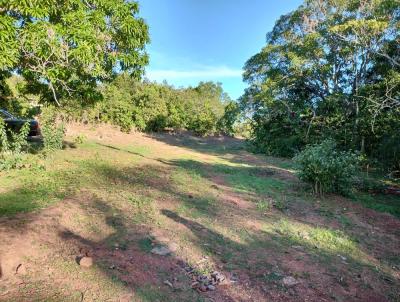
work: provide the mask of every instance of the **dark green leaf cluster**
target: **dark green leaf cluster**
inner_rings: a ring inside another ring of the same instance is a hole
[[[338,151],[336,148],[336,143],[332,140],[328,139],[319,144],[308,146],[294,158],[299,167],[299,178],[312,184],[314,193],[321,195],[327,192],[334,192],[344,194],[350,194],[355,178],[354,180],[358,167],[358,157],[356,154],[346,151]]]
[[[118,71],[125,71],[134,76],[139,76],[149,60],[144,50],[145,44],[149,42],[148,28],[144,20],[138,17],[138,3],[133,1],[119,0],[73,0],[67,1],[45,0],[32,0],[28,1],[12,0],[0,0],[0,75],[9,72],[16,72],[23,76],[30,86],[30,92],[40,92],[43,98],[59,103],[68,98],[87,98],[92,94],[99,82],[111,80]]]

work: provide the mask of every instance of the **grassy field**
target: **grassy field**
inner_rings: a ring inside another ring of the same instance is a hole
[[[106,126],[94,129],[70,126],[67,141],[82,133],[86,138],[81,145],[68,144],[67,148],[37,162],[29,169],[0,173],[0,301],[261,301],[400,301],[400,198],[395,196],[359,194],[349,199],[337,196],[313,197],[304,185],[296,178],[293,163],[288,160],[254,155],[247,152],[242,141],[229,138],[197,138],[186,135],[167,135],[123,134]],[[197,280],[210,277],[216,270],[225,279],[206,290]],[[89,268],[78,264],[81,257],[90,257],[94,262]],[[169,255],[156,255],[153,249],[163,246]]]

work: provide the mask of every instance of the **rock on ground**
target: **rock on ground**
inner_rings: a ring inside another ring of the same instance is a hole
[[[90,257],[82,257],[79,261],[79,265],[83,267],[91,267],[93,264],[93,259]]]
[[[282,279],[283,284],[287,287],[292,287],[298,284],[299,283],[294,277],[288,276]]]
[[[154,247],[151,251],[151,253],[158,255],[165,256],[171,254],[171,250],[167,247],[163,246],[156,246],[158,247]]]

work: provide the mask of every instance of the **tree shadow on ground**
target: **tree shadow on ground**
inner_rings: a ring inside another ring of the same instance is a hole
[[[355,301],[365,301],[371,299],[375,301],[386,301],[383,295],[390,293],[392,298],[398,294],[398,290],[391,284],[382,284],[386,290],[380,291],[375,288],[366,289],[359,285],[361,280],[356,280],[368,275],[365,270],[366,264],[355,258],[348,259],[352,264],[337,261],[338,257],[334,251],[318,249],[312,244],[288,234],[254,233],[248,236],[244,243],[234,241],[212,230],[197,222],[183,217],[170,210],[161,210],[162,214],[168,217],[177,223],[186,226],[196,237],[195,245],[202,246],[206,252],[211,253],[216,263],[222,263],[227,271],[237,273],[250,288],[257,288],[269,298],[278,297],[286,301],[329,301],[339,299],[351,299]],[[296,276],[300,284],[294,289],[286,288],[282,284],[282,279],[286,276]],[[398,283],[393,277],[388,274],[381,272],[380,278],[387,278],[391,282]],[[319,300],[315,300],[316,292]]]
[[[179,147],[201,153],[216,156],[221,158],[225,158],[233,163],[246,164],[252,164],[258,166],[263,165],[267,165],[273,168],[292,173],[295,167],[291,159],[266,156],[262,154],[255,154],[247,151],[251,144],[244,139],[226,136],[215,136],[199,137],[184,133],[177,134],[155,133],[146,135],[148,137],[172,146]]]
[[[229,183],[230,188],[239,185],[247,187],[244,191],[259,193],[253,183],[255,178],[271,178],[275,175],[260,176],[260,168],[229,166],[209,163],[205,164],[191,161],[162,161],[169,165],[149,164],[138,167],[120,167],[94,160],[86,162],[85,171],[91,171],[90,175],[95,175],[99,183],[137,195],[140,200],[150,198],[161,215],[174,222],[178,230],[180,225],[188,229],[194,236],[190,244],[199,249],[227,274],[236,273],[239,277],[239,281],[234,290],[253,295],[255,302],[266,298],[289,301],[297,301],[308,298],[312,302],[316,296],[332,302],[332,291],[341,297],[362,301],[370,297],[375,297],[396,287],[398,281],[386,273],[371,274],[368,267],[359,259],[346,255],[351,265],[342,262],[335,249],[330,250],[314,246],[311,241],[290,232],[250,230],[243,226],[243,236],[236,239],[217,231],[218,227],[230,230],[237,227],[234,222],[244,217],[258,221],[262,215],[250,210],[234,208],[223,203],[210,203],[206,188],[198,192],[191,192],[191,197],[170,179],[170,174],[177,169],[182,169],[190,175],[196,173],[209,181],[208,185],[216,184],[211,174],[241,175],[250,181]],[[95,239],[80,229],[54,227],[57,231],[62,244],[67,245],[59,249],[57,240],[48,243],[51,249],[55,249],[62,259],[56,258],[68,266],[62,278],[70,272],[79,279],[79,284],[73,284],[74,289],[85,293],[88,300],[95,300],[93,293],[98,273],[103,277],[99,280],[111,288],[108,292],[123,291],[130,300],[133,293],[143,301],[195,301],[201,297],[191,289],[185,275],[177,263],[184,260],[174,255],[167,257],[156,256],[149,253],[153,243],[158,244],[157,238],[149,238],[151,231],[159,227],[148,215],[140,223],[136,223],[132,214],[126,204],[130,201],[124,199],[124,203],[117,204],[101,196],[80,205],[84,217],[99,216],[103,222],[102,226],[109,228],[113,231],[99,239]],[[222,287],[215,292],[216,301],[252,301],[232,294],[230,287]],[[75,262],[75,257],[86,256],[91,256],[95,261],[95,266],[84,273],[84,282],[79,278],[83,271]],[[388,278],[392,284],[386,284],[383,280],[373,283],[379,287],[364,289],[361,280],[358,284],[355,276],[362,274],[374,278]],[[173,293],[163,282],[172,275],[182,280],[184,289]],[[288,289],[282,286],[282,277],[294,274],[302,283],[293,289]],[[181,214],[174,209],[182,204],[197,210],[200,216],[196,218]],[[38,273],[49,287],[53,282],[45,276]],[[174,202],[166,207],[165,196]],[[285,215],[288,221],[296,221],[296,217]],[[16,221],[12,219],[4,223],[12,224]],[[216,225],[208,224],[210,217]],[[87,287],[91,288],[92,293],[85,291]],[[300,251],[292,246],[301,246]],[[22,230],[27,225],[21,225]],[[359,295],[356,299],[355,292]]]
[[[180,147],[187,149],[193,150],[199,152],[214,155],[223,155],[229,153],[240,151],[245,149],[245,141],[242,139],[232,137],[224,136],[215,136],[201,137],[192,135],[185,133],[170,134],[162,133],[153,133],[147,135],[147,137],[160,141],[169,145]]]
[[[247,234],[245,243],[239,243],[208,228],[193,220],[189,220],[171,211],[165,210],[161,213],[187,227],[200,239],[196,243],[205,253],[213,255],[215,262],[229,264],[229,269],[236,269],[240,271],[245,271],[250,280],[255,267],[269,268],[277,263],[276,259],[280,259],[283,264],[294,260],[299,254],[307,260],[303,264],[314,266],[322,271],[327,269],[338,270],[345,275],[348,280],[366,269],[373,271],[365,261],[357,256],[340,250],[341,246],[325,248],[325,245],[315,246],[313,241],[298,235],[294,232],[277,230],[272,232],[252,232]],[[161,181],[157,177],[171,172],[157,165],[147,165],[141,168],[145,171],[156,171],[152,176],[140,179],[144,186],[150,187],[152,191],[158,191],[169,195],[179,202],[185,202],[192,205],[198,200],[198,209],[201,214],[200,219],[212,217],[226,228],[233,226],[231,217],[225,217],[227,208],[222,204],[215,210],[204,205],[204,201],[195,197],[190,198],[176,187],[168,178]],[[139,170],[118,170],[105,170],[105,174],[117,179],[117,184],[126,185],[139,180],[142,174]],[[204,171],[209,171],[213,169],[209,164],[199,166],[190,161],[188,166],[187,161],[179,162],[169,162],[174,166],[185,169],[192,169]],[[324,234],[333,234],[329,228],[302,220],[301,222],[319,230]],[[247,178],[254,171],[245,167],[234,167],[232,173],[237,174],[243,174]],[[254,212],[241,209],[236,209],[232,212],[235,217],[245,216],[254,218]],[[346,284],[331,278],[332,286],[339,292],[345,290]],[[258,258],[268,252],[274,259],[268,258],[267,262],[262,260],[254,263],[249,255]],[[292,255],[287,256],[287,250],[293,246],[301,246],[304,251],[299,253],[291,250]],[[393,281],[393,277],[388,272],[379,272],[378,277]],[[269,270],[258,273],[256,279],[268,278]],[[281,268],[278,274],[290,274],[291,264],[287,264],[287,270]],[[352,265],[342,263],[337,253],[343,254]],[[284,215],[289,222],[298,220],[298,217]],[[367,292],[372,296],[377,293],[373,291]],[[201,197],[204,192],[195,192]],[[206,172],[202,177],[210,178]],[[364,256],[368,257],[368,251],[364,251]],[[393,288],[389,285],[381,285],[387,288]],[[245,182],[250,186],[254,182]],[[161,201],[157,207],[163,206]],[[324,284],[320,284],[320,288],[324,288]],[[342,239],[338,237],[338,244]],[[252,191],[253,187],[246,191]],[[342,246],[346,249],[346,243]]]
[[[160,256],[149,253],[152,247],[166,244],[151,236],[153,227],[133,224],[130,216],[101,200],[96,200],[93,204],[96,210],[104,214],[105,223],[114,229],[113,233],[99,241],[93,241],[71,230],[65,230],[58,232],[61,238],[74,246],[80,251],[79,257],[88,256],[93,258],[96,269],[101,271],[103,275],[119,286],[127,290],[126,301],[133,299],[140,301],[203,301],[203,297],[196,291],[191,288],[192,279],[184,273],[181,263],[185,262],[175,254]],[[234,301],[226,291],[221,290],[218,297],[224,301]],[[173,283],[173,289],[163,283],[167,280]]]

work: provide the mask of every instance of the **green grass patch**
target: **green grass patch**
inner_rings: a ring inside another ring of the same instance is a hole
[[[289,241],[295,245],[302,245],[308,248],[316,249],[322,253],[334,256],[335,257],[339,254],[345,256],[349,256],[360,261],[365,256],[358,246],[357,242],[353,239],[349,237],[343,232],[339,230],[335,230],[319,227],[313,227],[299,223],[288,221],[290,220],[282,219],[274,227],[276,232],[284,237],[284,239]]]
[[[263,200],[261,200],[257,202],[256,206],[257,210],[263,213],[264,213],[270,210],[271,206],[270,202]]]
[[[244,193],[255,193],[261,195],[276,196],[276,194],[282,192],[287,188],[288,184],[285,182],[276,178],[258,177],[246,172],[241,172],[240,170],[235,173],[226,176],[226,179],[228,182],[236,191]]]
[[[400,218],[400,197],[393,195],[388,195],[380,194],[372,195],[365,193],[360,192],[353,196],[352,195],[352,200],[360,203],[366,207],[380,212],[392,214],[398,218]]]

